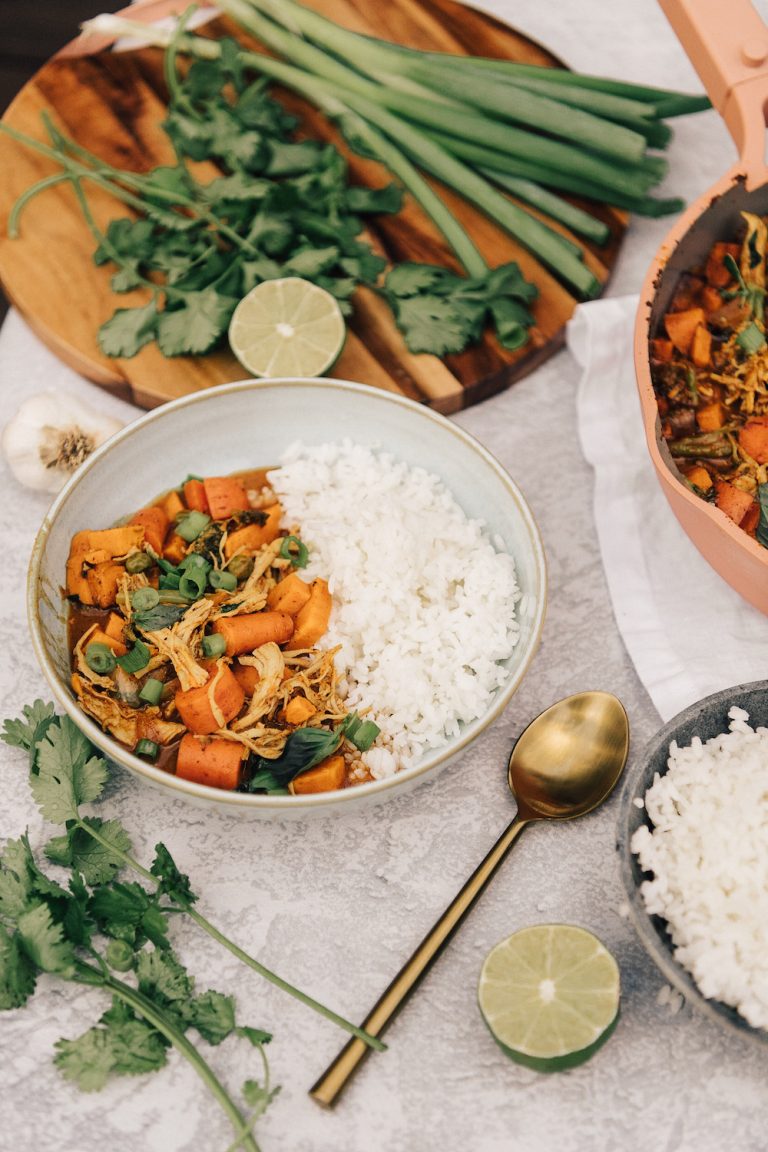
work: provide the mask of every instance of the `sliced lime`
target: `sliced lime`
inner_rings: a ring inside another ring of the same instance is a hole
[[[518,931],[492,948],[481,969],[478,995],[480,1010],[493,1036],[510,1058],[541,1071],[555,1071],[574,1066],[589,1058],[611,1034],[619,1015],[620,981],[617,963],[601,942],[589,932],[573,925],[536,925]]]
[[[330,293],[303,278],[292,277],[265,281],[257,285],[238,303],[230,322],[228,335],[231,349],[241,364],[256,377],[283,376],[310,377],[320,375],[333,365],[342,350],[346,332],[344,319],[337,301]]]

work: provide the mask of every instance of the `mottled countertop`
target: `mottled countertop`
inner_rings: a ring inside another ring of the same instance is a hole
[[[766,1052],[667,999],[665,984],[626,919],[614,845],[618,803],[615,797],[597,813],[569,825],[530,827],[468,921],[387,1034],[388,1053],[368,1060],[334,1111],[322,1111],[306,1094],[344,1040],[342,1033],[242,967],[189,924],[174,926],[174,942],[201,983],[235,992],[242,1020],[274,1032],[269,1061],[282,1093],[257,1128],[262,1152],[503,1152],[645,1152],[720,1152],[725,1147],[752,1152],[766,1148]],[[562,695],[592,687],[614,691],[629,711],[634,755],[661,723],[622,645],[604,580],[593,521],[591,471],[583,459],[576,428],[577,365],[564,350],[523,383],[455,417],[505,464],[523,489],[539,524],[549,562],[550,601],[542,642],[526,680],[505,713],[464,758],[408,794],[362,812],[298,822],[255,822],[202,810],[149,789],[123,770],[114,769],[102,814],[117,813],[132,833],[138,856],[147,860],[157,839],[163,839],[201,892],[200,909],[267,965],[350,1018],[361,1019],[514,812],[505,784],[505,764],[512,741],[532,717]],[[114,1080],[99,1094],[83,1095],[62,1080],[51,1061],[56,1038],[77,1036],[105,1007],[101,994],[43,980],[28,1007],[2,1015],[0,1035],[0,1148],[25,1152],[223,1152],[231,1144],[230,1126],[187,1065],[176,1058],[158,1075]],[[493,1043],[476,1007],[476,988],[481,961],[494,943],[523,925],[552,921],[576,922],[599,934],[622,968],[623,1010],[615,1035],[594,1059],[570,1073],[544,1076],[512,1064]],[[693,90],[699,84],[654,0],[571,0],[543,5],[539,0],[486,0],[485,6],[551,48],[578,69]],[[0,600],[0,717],[12,716],[46,689],[27,636],[23,593],[27,559],[48,499],[17,486],[2,464]],[[113,412],[122,406],[57,363],[11,313],[0,338],[0,424],[7,422],[22,398],[48,386],[66,388]],[[715,112],[676,122],[668,189],[691,199],[731,165],[736,153]],[[37,845],[46,837],[18,754],[1,750],[0,838],[25,830]],[[634,294],[670,222],[633,219],[609,292]],[[234,1088],[256,1068],[243,1065],[243,1047],[227,1043],[213,1055],[223,1079]]]

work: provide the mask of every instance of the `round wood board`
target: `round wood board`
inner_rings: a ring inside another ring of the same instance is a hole
[[[69,184],[55,185],[31,200],[22,215],[18,239],[8,237],[8,218],[16,198],[37,181],[58,171],[56,164],[0,133],[0,281],[8,298],[56,355],[84,376],[146,409],[196,390],[243,377],[246,372],[226,348],[201,357],[164,358],[155,345],[148,345],[130,360],[104,357],[97,343],[97,329],[115,309],[145,302],[140,292],[117,296],[109,289],[110,268],[93,264],[94,242]],[[358,290],[345,348],[331,375],[401,393],[448,414],[494,395],[535,368],[563,344],[565,326],[578,301],[523,248],[452,192],[438,188],[491,266],[516,259],[526,277],[539,287],[530,341],[522,350],[507,352],[488,331],[479,344],[458,355],[443,358],[409,353],[385,303],[369,290]],[[161,125],[165,110],[161,50],[148,48],[117,53],[94,36],[81,36],[46,64],[17,96],[2,119],[9,125],[43,141],[42,111],[77,142],[118,167],[141,172],[173,159]],[[386,38],[414,47],[504,58],[551,66],[557,62],[549,52],[493,18],[451,0],[308,0],[311,6],[350,28]],[[375,217],[371,230],[374,240],[391,259],[455,265],[441,237],[418,207],[408,199],[397,217]],[[291,94],[280,94],[301,117],[304,134],[334,141],[347,157],[353,182],[380,186],[386,178],[380,166],[350,153],[332,127],[312,108]],[[587,247],[586,261],[602,284],[607,282],[628,224],[625,212],[584,201],[580,205],[610,225],[611,239],[604,248]],[[188,0],[145,0],[124,14],[147,21],[185,10]],[[88,200],[99,227],[126,210],[105,193],[89,187]],[[236,34],[218,18],[209,30]]]

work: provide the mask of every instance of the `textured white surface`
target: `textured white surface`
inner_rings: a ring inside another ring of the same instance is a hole
[[[614,852],[616,799],[598,812],[570,825],[532,827],[430,975],[388,1032],[389,1052],[369,1059],[333,1112],[323,1112],[305,1094],[343,1042],[341,1033],[253,975],[191,927],[175,926],[174,941],[200,981],[236,993],[242,1020],[275,1031],[269,1057],[283,1092],[258,1129],[263,1152],[549,1152],[721,1152],[765,1149],[765,1053],[683,1009],[673,1014],[658,974],[625,918]],[[138,855],[146,858],[161,836],[202,895],[201,909],[264,962],[349,1016],[360,1019],[513,814],[503,771],[512,740],[536,713],[562,695],[592,687],[616,691],[629,712],[635,753],[659,725],[659,718],[633,668],[616,628],[600,563],[592,515],[592,476],[580,450],[574,411],[578,366],[564,352],[510,391],[456,417],[511,469],[538,519],[550,565],[550,604],[542,646],[521,689],[502,718],[464,759],[410,794],[369,811],[306,823],[249,824],[163,798],[116,770],[102,811],[118,813],[132,832]],[[115,1081],[98,1095],[82,1096],[61,1080],[50,1062],[55,1039],[79,1034],[105,1007],[99,995],[43,983],[30,1005],[1,1019],[0,1148],[39,1152],[192,1152],[224,1152],[232,1140],[228,1124],[180,1060],[154,1078]],[[615,954],[623,977],[623,1014],[613,1039],[591,1062],[569,1073],[547,1077],[511,1064],[496,1047],[480,1018],[474,998],[482,958],[499,939],[525,924],[570,921],[594,931]],[[487,7],[555,50],[574,67],[648,82],[697,88],[691,68],[653,0],[576,0],[542,5],[538,0],[486,0]],[[0,514],[5,560],[0,572],[1,716],[11,716],[45,689],[25,636],[23,589],[26,562],[46,498],[21,490],[3,470]],[[119,413],[123,407],[64,369],[10,316],[0,339],[0,421],[6,421],[23,397],[46,386],[67,388]],[[714,112],[677,123],[668,188],[689,198],[701,192],[734,160],[734,149]],[[0,837],[28,830],[35,844],[44,838],[20,756],[0,749]],[[669,222],[635,219],[609,290],[612,296],[635,292]],[[241,1066],[242,1047],[226,1044],[212,1054],[221,1075],[234,1090],[253,1069]]]

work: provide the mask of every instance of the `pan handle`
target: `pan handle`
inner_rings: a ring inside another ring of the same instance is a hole
[[[720,112],[738,148],[747,177],[748,188],[766,181],[765,137],[765,107],[768,100],[768,29],[749,0],[659,0],[660,5],[702,81],[714,107]]]

